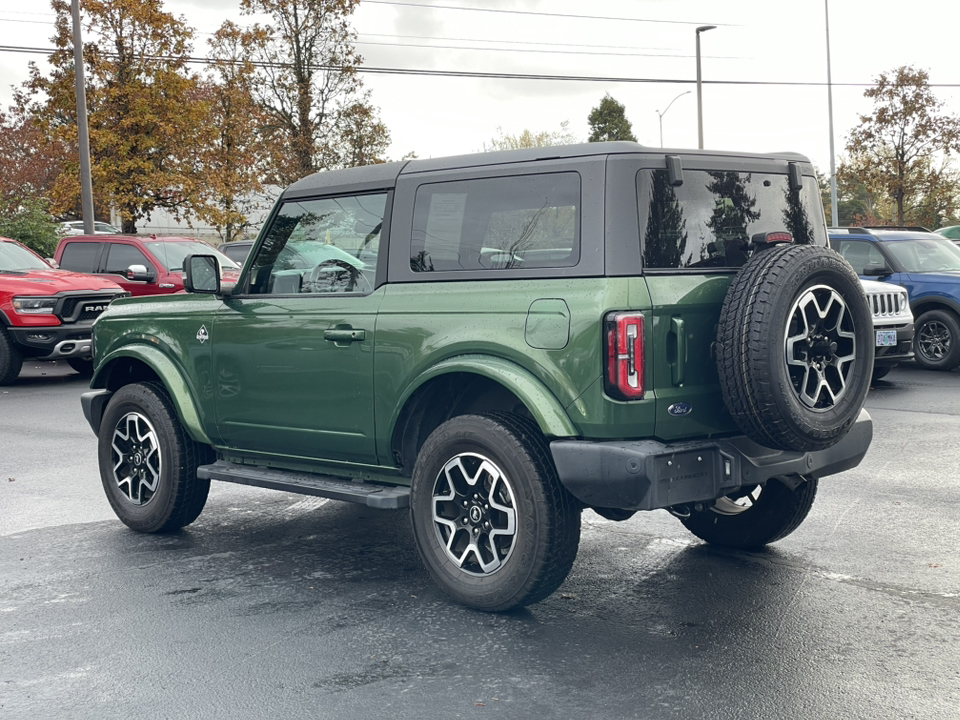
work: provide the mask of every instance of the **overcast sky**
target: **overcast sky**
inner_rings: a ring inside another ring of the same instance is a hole
[[[363,1],[354,16],[359,51],[370,68],[397,68],[645,79],[659,82],[631,82],[450,78],[366,74],[363,79],[392,135],[392,159],[413,151],[421,158],[480,151],[501,126],[505,132],[557,130],[565,119],[574,135],[586,140],[588,114],[607,92],[624,105],[638,140],[648,146],[660,146],[659,114],[681,93],[663,117],[663,140],[665,147],[697,147],[695,29],[699,25],[718,25],[701,36],[705,148],[758,152],[787,150],[805,153],[823,170],[830,169],[824,0],[592,0],[410,0],[410,4]],[[852,126],[872,107],[862,92],[879,74],[907,63],[928,70],[932,84],[960,84],[957,35],[960,5],[948,0],[887,1],[829,0],[835,136],[838,155]],[[0,46],[49,47],[53,14],[44,0],[0,0]],[[239,0],[165,0],[166,10],[185,17],[198,33],[193,54],[204,54],[208,37],[226,19],[250,22],[238,13]],[[0,52],[0,106],[9,105],[12,87],[26,80],[29,60],[43,63],[43,56]],[[960,87],[934,88],[949,112],[960,114]],[[807,85],[724,85],[715,82],[811,83]],[[435,6],[486,8],[513,12],[481,12],[447,9]]]

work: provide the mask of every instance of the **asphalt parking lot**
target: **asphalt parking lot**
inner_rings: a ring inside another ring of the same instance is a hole
[[[721,551],[702,544],[662,510],[616,524],[585,511],[580,554],[564,587],[542,603],[505,615],[486,615],[451,604],[433,584],[418,560],[406,514],[217,483],[199,520],[177,535],[155,536],[134,534],[115,519],[99,486],[95,439],[81,416],[78,398],[86,384],[66,367],[29,362],[19,383],[0,393],[0,718],[480,718],[960,718],[960,372],[932,373],[911,365],[898,368],[871,390],[866,404],[875,422],[875,442],[860,468],[823,480],[810,517],[794,534],[761,553]]]

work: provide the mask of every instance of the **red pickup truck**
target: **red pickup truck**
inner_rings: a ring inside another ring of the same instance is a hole
[[[17,241],[0,236],[0,385],[10,385],[18,378],[24,357],[52,360],[65,359],[75,370],[88,374],[91,368],[91,330],[94,321],[115,298],[127,294],[119,285],[106,278],[55,269],[37,254]]]

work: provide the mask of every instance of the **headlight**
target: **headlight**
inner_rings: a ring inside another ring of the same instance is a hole
[[[40,297],[36,298],[28,297],[26,298],[13,298],[13,305],[14,309],[17,313],[24,314],[54,314],[57,298],[46,298]]]

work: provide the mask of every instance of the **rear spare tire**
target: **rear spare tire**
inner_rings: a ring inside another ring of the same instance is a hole
[[[782,244],[756,252],[739,272],[728,291],[721,311],[716,349],[717,365],[724,401],[735,422],[748,437],[765,446],[787,451],[815,451],[835,445],[847,432],[858,416],[870,385],[874,354],[872,319],[861,283],[849,264],[833,250],[819,246]]]

